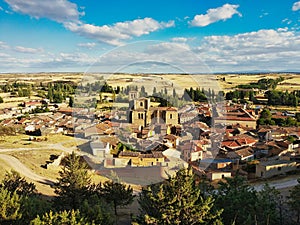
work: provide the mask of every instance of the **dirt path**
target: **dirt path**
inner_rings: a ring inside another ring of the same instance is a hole
[[[8,155],[0,154],[0,159],[1,159],[7,162],[12,168],[13,169],[24,176],[29,178],[35,181],[43,184],[52,185],[55,181],[41,176],[36,174],[33,172],[23,164],[16,158],[12,156]]]

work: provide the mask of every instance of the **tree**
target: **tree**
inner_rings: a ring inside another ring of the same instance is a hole
[[[50,85],[48,85],[48,89],[47,98],[51,101],[49,102],[53,102],[53,87]]]
[[[55,185],[55,193],[58,194],[56,201],[60,207],[61,206],[67,209],[75,209],[79,208],[83,201],[89,194],[89,190],[91,183],[91,178],[89,174],[88,175],[87,165],[85,162],[81,162],[81,158],[73,152],[67,156],[63,161],[64,165],[62,169],[59,173],[60,177],[59,176],[58,181]]]
[[[30,183],[26,181],[24,177],[21,177],[19,173],[13,170],[11,172],[7,172],[0,186],[5,188],[6,189],[11,192],[15,192],[20,195],[24,195],[27,196],[32,195],[37,193],[36,187],[34,183],[30,182]]]
[[[156,87],[153,87],[153,95],[155,96],[157,94],[157,90]]]
[[[32,220],[30,224],[33,225],[64,225],[68,224],[73,225],[86,225],[95,224],[89,222],[88,219],[84,218],[78,210],[74,211],[75,210],[72,210],[68,211],[64,211],[52,213],[54,212],[50,211],[50,212],[43,215],[42,217],[38,216],[33,220]]]
[[[175,97],[176,99],[177,95],[175,88],[173,88],[173,92],[172,95],[174,99]]]
[[[272,224],[279,224],[280,216],[279,210],[280,200],[280,192],[273,187],[272,189],[268,184],[265,184],[263,189],[259,192],[257,194],[257,201],[255,207],[256,214],[255,215],[256,221],[258,221],[263,225],[263,224],[267,225]]]
[[[0,190],[0,224],[12,224],[9,222],[20,219],[22,216],[21,212],[20,214],[21,206],[21,197],[15,192],[11,192],[3,187],[1,187]]]
[[[104,196],[103,197],[108,203],[112,203],[114,208],[115,215],[117,216],[117,207],[120,206],[124,206],[128,205],[132,203],[134,198],[133,191],[132,187],[127,185],[112,181],[106,181],[100,189],[100,196]]]
[[[22,222],[19,224],[29,224],[31,220],[32,220],[38,216],[36,215],[42,215],[47,212],[53,207],[50,201],[47,200],[43,197],[39,195],[34,195],[36,196],[28,196],[22,197],[22,203],[21,208],[22,218],[18,221]]]
[[[267,119],[271,119],[272,115],[269,109],[265,109],[261,112],[260,117],[260,118]]]
[[[195,182],[194,176],[191,169],[180,169],[174,176],[170,176],[164,183],[153,185],[143,189],[140,195],[139,203],[141,208],[141,214],[137,223],[142,224],[151,224],[176,225],[182,224],[186,225],[211,224],[222,224],[220,218],[221,210],[213,210],[214,200],[210,195],[205,197],[201,194],[200,187]]]
[[[73,107],[74,103],[74,98],[75,97],[71,96],[69,98],[69,106],[72,107]]]
[[[289,199],[288,203],[290,207],[295,213],[297,217],[297,219],[296,221],[298,225],[300,221],[300,179],[298,179],[298,185],[295,186],[290,192],[290,194],[288,198]]]
[[[256,223],[254,218],[255,212],[253,212],[253,206],[255,206],[257,199],[255,190],[248,185],[245,178],[237,175],[233,178],[225,178],[225,181],[220,182],[219,185],[218,191],[216,195],[216,207],[219,209],[224,209],[222,216],[223,221],[225,225],[239,224],[248,225],[252,225]]]

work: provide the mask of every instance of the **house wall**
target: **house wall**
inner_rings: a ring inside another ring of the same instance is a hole
[[[159,165],[164,162],[164,158],[141,158],[135,157],[137,158],[132,158],[132,166],[152,166]]]
[[[247,121],[231,120],[220,120],[216,118],[215,121],[215,123],[222,123],[228,125],[234,125],[239,124],[243,126],[252,128],[256,128],[256,121]]]
[[[166,116],[165,120],[166,124],[170,124],[174,125],[178,124],[178,113],[175,111],[166,111]]]
[[[297,165],[296,162],[289,162],[291,163],[287,163],[272,165],[262,165],[260,164],[256,165],[256,177],[265,178],[269,178],[278,175],[283,174],[287,172],[292,171],[297,169]]]
[[[225,168],[233,163],[231,162],[227,162],[223,163],[216,163],[216,168],[219,169]]]
[[[145,127],[146,125],[146,112],[140,111],[132,111],[132,115],[131,113],[132,118],[131,119],[132,123],[136,125]]]
[[[164,163],[164,158],[145,158],[133,157],[123,156],[119,156],[119,159],[130,160],[131,160],[131,166],[142,166],[140,167],[152,166],[161,165],[161,163]]]
[[[190,156],[191,156],[190,159],[190,161],[193,161],[191,162],[196,161],[200,159],[201,160],[203,158],[202,151],[197,151],[199,152],[192,152]]]
[[[232,177],[231,172],[211,172],[207,173],[207,175],[208,179],[212,181],[217,180],[224,179],[222,178],[228,177],[228,178]]]

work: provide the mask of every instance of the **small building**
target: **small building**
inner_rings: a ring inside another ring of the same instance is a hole
[[[211,181],[220,180],[226,178],[230,178],[232,177],[232,173],[228,171],[210,171],[206,173],[207,178]]]
[[[227,167],[232,165],[233,161],[230,159],[221,158],[215,159],[211,158],[207,158],[200,161],[200,167],[202,168],[206,168],[210,167],[212,169],[216,170],[223,169]]]
[[[166,137],[165,135],[163,141],[165,145],[171,148],[176,148],[179,144],[179,137],[176,136],[171,134],[167,134]]]
[[[99,141],[92,141],[94,142],[90,142],[90,145],[92,152],[93,155],[96,156],[103,158],[106,155],[110,153],[110,147],[109,143],[107,143]]]
[[[288,172],[293,171],[297,169],[297,163],[295,162],[283,160],[274,160],[272,161],[260,162],[260,163],[256,165],[256,177],[261,178],[269,178],[278,175],[284,174]]]

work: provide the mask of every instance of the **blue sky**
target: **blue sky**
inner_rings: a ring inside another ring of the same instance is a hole
[[[168,71],[170,67],[187,72],[227,72],[250,71],[300,71],[300,36],[299,32],[300,24],[300,1],[294,0],[242,0],[238,1],[206,0],[155,0],[149,1],[125,0],[106,1],[80,0],[0,0],[0,73],[10,72],[87,71],[111,72],[120,71],[123,67],[130,72],[159,72],[158,65],[172,65],[165,68],[165,72],[174,72]],[[128,66],[133,64],[139,67]]]

